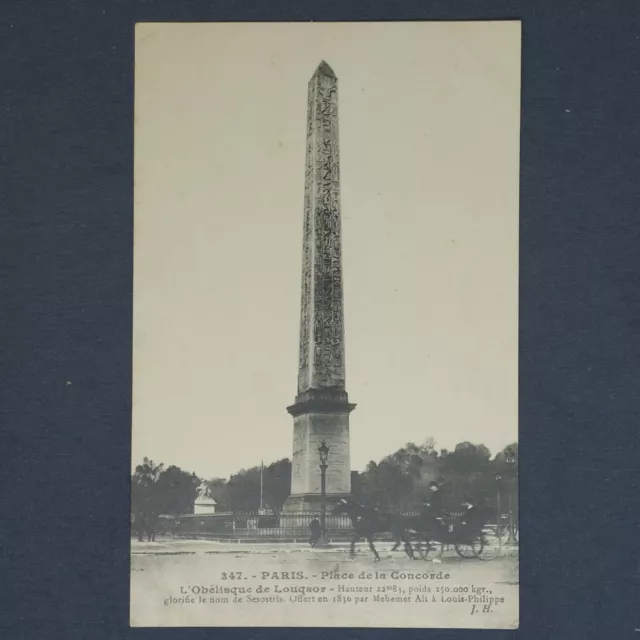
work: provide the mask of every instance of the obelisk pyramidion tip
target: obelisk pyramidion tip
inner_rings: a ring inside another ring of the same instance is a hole
[[[326,77],[337,78],[331,67],[323,60],[318,66],[316,70],[314,75],[321,75]]]

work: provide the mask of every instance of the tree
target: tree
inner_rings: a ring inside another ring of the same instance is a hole
[[[430,481],[443,481],[447,506],[453,511],[458,509],[463,501],[468,500],[478,502],[488,500],[492,501],[495,493],[494,466],[490,452],[485,445],[467,442],[459,443],[453,451],[443,450],[438,454],[433,438],[429,438],[422,444],[409,443],[378,462],[370,461],[363,473],[352,475],[352,492],[358,501],[370,504],[379,504],[385,509],[413,510],[428,498]]]
[[[163,464],[156,464],[150,459],[145,457],[132,476],[132,509],[136,516],[144,518],[150,515],[191,513],[200,481],[194,473],[189,473],[173,465],[165,469]]]
[[[506,500],[506,504],[503,503],[503,509],[510,506],[517,521],[518,513],[518,443],[512,443],[497,454],[492,462],[492,473],[494,477],[499,476],[501,490],[504,494]]]
[[[502,478],[501,487],[517,513],[517,443],[511,444],[493,458],[485,445],[468,442],[459,443],[452,452],[443,448],[438,454],[433,438],[428,438],[421,444],[409,443],[377,462],[370,461],[363,472],[351,471],[352,494],[359,502],[373,506],[378,504],[386,510],[415,510],[429,495],[428,483],[437,479],[445,483],[445,494],[451,510],[457,510],[464,500],[496,502],[496,474]],[[156,465],[151,459],[144,458],[143,463],[137,466],[132,478],[132,507],[135,515],[145,510],[174,514],[191,512],[200,480],[195,473],[189,473],[175,466]],[[255,466],[248,469],[241,469],[227,480],[216,478],[206,481],[210,494],[223,509],[234,511],[254,511],[260,507],[260,485],[261,467]],[[284,458],[263,467],[263,505],[278,514],[289,495],[291,476],[291,460]],[[507,458],[515,461],[507,464]]]
[[[237,473],[231,476],[227,484],[229,495],[229,505],[232,511],[250,511],[259,509],[260,503],[260,467],[253,467],[249,469],[242,469]]]
[[[261,466],[256,466],[248,469],[243,469],[231,476],[227,484],[227,491],[229,507],[235,511],[248,511],[260,509],[260,502]],[[289,459],[284,458],[264,467],[262,474],[262,486],[263,506],[272,510],[278,514],[290,493],[291,477],[291,463]]]
[[[439,475],[439,462],[433,439],[429,438],[421,445],[410,443],[384,458],[378,464],[371,460],[364,472],[357,477],[357,492],[361,501],[381,505],[385,510],[404,509],[412,509],[423,501],[426,494],[428,482]]]
[[[357,471],[351,471],[351,493],[355,500],[359,502],[367,502],[366,493],[366,477],[365,472],[361,473]]]
[[[266,506],[272,509],[275,513],[279,513],[290,494],[291,484],[291,462],[288,458],[284,458],[264,468],[263,489],[264,499]]]
[[[383,459],[375,468],[375,472],[371,478],[370,489],[373,502],[388,510],[399,508],[407,508],[411,504],[413,495],[413,477],[409,469],[403,469],[402,466],[392,459]]]
[[[441,471],[446,487],[447,494],[450,504],[450,508],[454,509],[464,501],[468,500],[474,502],[485,500],[492,495],[493,480],[491,463],[491,454],[486,446],[473,444],[469,442],[464,442],[457,445],[453,451],[444,453],[441,457]]]
[[[497,453],[494,459],[494,463],[497,465],[503,466],[507,464],[506,463],[507,454],[511,454],[515,461],[515,466],[517,469],[518,457],[518,444],[519,443],[515,442],[510,444],[505,447],[501,451]]]
[[[227,481],[223,478],[213,478],[205,482],[210,494],[217,504],[220,509],[223,510],[230,508],[230,504],[229,491]]]
[[[161,513],[177,515],[188,513],[193,513],[194,502],[197,496],[197,488],[201,482],[195,473],[189,473],[176,466],[170,466],[161,473],[155,487],[155,491],[157,494],[157,502]]]
[[[161,463],[157,465],[151,460],[145,457],[142,464],[136,466],[134,474],[132,476],[132,510],[134,514],[141,515],[158,512],[157,495],[155,489],[165,466]]]

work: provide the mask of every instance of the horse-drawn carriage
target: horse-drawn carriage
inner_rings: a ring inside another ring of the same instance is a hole
[[[466,559],[476,558],[484,560],[494,559],[496,552],[496,541],[488,525],[493,513],[490,508],[472,505],[468,505],[464,512],[446,517],[434,517],[427,513],[407,517],[407,516],[384,513],[363,506],[355,502],[343,499],[339,501],[333,513],[345,513],[350,517],[353,527],[351,546],[351,555],[355,554],[355,543],[362,538],[366,539],[376,561],[380,558],[373,541],[375,534],[390,533],[395,540],[393,552],[403,543],[405,552],[411,559],[416,559],[414,549],[424,560],[439,544],[441,553],[445,546],[453,546],[460,557]]]
[[[448,516],[433,519],[417,517],[409,520],[408,525],[413,546],[420,556],[426,559],[431,551],[436,551],[439,544],[441,553],[444,548],[453,546],[457,554],[464,559],[471,559],[475,558],[485,560],[493,559],[496,555],[496,547],[499,543],[488,524],[492,514],[490,509],[474,506],[470,506],[465,512],[452,514]]]

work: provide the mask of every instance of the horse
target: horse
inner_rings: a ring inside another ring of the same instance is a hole
[[[392,533],[397,540],[404,542],[404,548],[406,553],[411,559],[415,559],[412,548],[401,518],[388,514],[380,513],[374,509],[368,508],[354,501],[344,499],[340,499],[333,511],[333,515],[345,514],[350,518],[353,528],[350,551],[350,556],[355,557],[355,543],[362,538],[366,539],[373,554],[375,561],[379,561],[380,557],[373,543],[373,538],[376,533]]]

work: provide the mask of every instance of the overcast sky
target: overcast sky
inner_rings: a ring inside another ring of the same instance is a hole
[[[133,465],[144,456],[212,478],[291,455],[293,422],[284,408],[293,402],[297,385],[307,84],[320,60],[326,60],[338,76],[343,234],[347,392],[357,407],[351,416],[351,460],[357,470],[411,441],[419,443],[432,436],[439,447],[450,448],[462,440],[486,444],[494,453],[517,438],[517,336],[520,23],[196,24],[138,26],[136,44]]]

